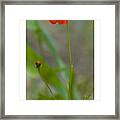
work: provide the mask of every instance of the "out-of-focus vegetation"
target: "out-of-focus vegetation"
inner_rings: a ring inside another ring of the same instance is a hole
[[[69,92],[68,88],[69,84],[69,75],[70,77],[69,70],[70,68],[69,63],[67,34],[67,26],[65,25],[60,25],[56,24],[56,25],[51,24],[47,21],[28,20],[26,21],[27,43],[26,47],[27,79],[27,99],[32,100],[69,100]],[[93,69],[94,59],[93,57],[94,53],[93,34],[94,30],[94,21],[90,20],[86,21],[87,20],[73,20],[75,21],[70,21],[69,32],[70,30],[71,51],[72,55],[73,69],[74,68],[72,72],[72,80],[71,87],[72,99],[77,100],[89,100],[94,99],[94,73]],[[38,69],[35,65],[36,61],[41,61],[42,63]]]

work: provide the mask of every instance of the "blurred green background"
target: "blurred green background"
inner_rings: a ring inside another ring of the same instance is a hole
[[[27,67],[26,65],[27,71],[27,76],[26,80],[27,84],[26,95],[26,99],[31,100],[69,100],[68,93],[69,70],[68,44],[67,31],[67,25],[60,25],[58,24],[54,25],[49,23],[49,21],[45,20],[27,20],[26,23],[26,59]],[[69,22],[70,24],[69,29],[70,33],[71,47],[72,59],[74,70],[74,82],[72,83],[72,87],[73,99],[76,100],[90,100],[94,99],[94,21],[92,20],[70,20]],[[35,66],[35,62],[39,60],[39,61],[43,62],[39,72]],[[45,83],[47,83],[54,94],[52,95],[49,90],[46,86]]]

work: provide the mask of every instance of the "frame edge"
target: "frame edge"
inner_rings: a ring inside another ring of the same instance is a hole
[[[78,119],[92,119],[108,118],[107,116],[109,116],[109,118],[118,118],[119,119],[119,85],[119,51],[119,17],[120,17],[119,14],[120,7],[119,3],[120,3],[119,1],[85,1],[57,1],[39,1],[2,1],[1,4],[1,104],[1,114],[0,118],[4,119],[5,118],[14,119],[18,118],[27,119],[25,118],[30,119],[28,118],[33,119],[52,119],[50,118],[56,119],[63,118],[67,119],[71,118]],[[115,74],[116,78],[115,79],[115,87],[116,85],[115,91],[115,115],[106,115],[102,117],[93,115],[95,116],[94,117],[91,115],[86,117],[82,115],[76,115],[76,118],[75,116],[69,117],[65,115],[61,115],[61,117],[57,116],[58,115],[52,116],[47,115],[49,116],[40,115],[42,116],[36,115],[38,116],[33,115],[29,116],[25,115],[15,115],[17,116],[11,115],[5,115],[5,81],[4,82],[5,78],[5,5],[11,5],[15,4],[20,5],[22,4],[27,6],[29,2],[30,3],[29,5],[33,4],[37,4],[41,2],[41,4],[51,4],[49,5],[56,4],[71,4],[75,5],[78,4],[78,3],[83,5],[91,3],[90,4],[90,5],[94,3],[96,4],[94,5],[101,4],[107,4],[105,5],[114,4],[115,6],[115,47],[116,45],[115,52],[115,72],[116,70]],[[117,96],[118,98],[117,100],[116,98]]]

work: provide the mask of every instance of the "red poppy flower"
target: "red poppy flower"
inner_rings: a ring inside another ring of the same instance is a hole
[[[61,24],[68,24],[68,20],[58,20],[58,23]]]
[[[61,24],[68,24],[68,20],[50,20],[48,21],[52,24],[58,24],[56,23]]]
[[[52,24],[56,24],[57,22],[57,20],[50,20],[48,21]]]

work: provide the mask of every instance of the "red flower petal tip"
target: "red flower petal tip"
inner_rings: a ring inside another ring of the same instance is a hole
[[[58,20],[58,23],[61,24],[68,24],[68,20]]]
[[[50,20],[48,21],[52,24],[58,24],[56,23],[60,24],[65,25],[63,24],[68,24],[68,20]]]
[[[52,24],[56,24],[57,22],[57,20],[50,20],[48,21]]]

